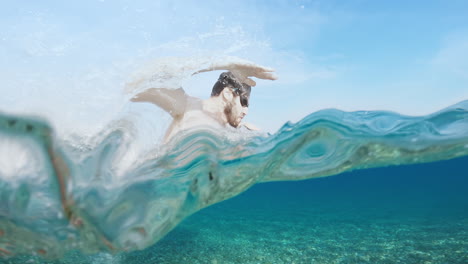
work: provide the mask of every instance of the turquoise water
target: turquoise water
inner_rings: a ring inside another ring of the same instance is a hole
[[[371,169],[341,174],[337,176],[298,182],[279,182],[257,185],[239,196],[208,208],[190,217],[153,247],[145,251],[116,257],[121,263],[468,263],[468,183],[466,171],[468,162],[466,157],[448,161],[406,166]]]
[[[46,263],[467,263],[467,208],[468,100],[426,117],[409,117],[387,112],[346,112],[327,110],[312,114],[296,124],[286,124],[278,133],[268,136],[222,133],[207,129],[188,132],[178,137],[163,151],[148,154],[122,173],[112,166],[119,162],[131,131],[122,126],[111,125],[109,130],[96,140],[94,147],[58,141],[46,123],[37,119],[3,115],[0,124],[2,149],[14,154],[2,155],[0,225],[0,245],[3,263],[41,262]],[[306,181],[284,182],[284,181],[318,178]],[[417,165],[402,165],[423,162],[433,162]]]

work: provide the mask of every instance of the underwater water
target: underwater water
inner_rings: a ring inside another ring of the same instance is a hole
[[[274,135],[251,135],[234,130],[223,132],[202,128],[180,134],[164,149],[143,154],[132,166],[121,169],[118,165],[125,162],[125,152],[129,149],[131,129],[122,122],[112,123],[107,131],[90,143],[58,141],[46,121],[7,114],[0,117],[1,147],[0,193],[2,200],[0,211],[0,245],[3,263],[41,262],[46,263],[350,263],[465,263],[467,258],[467,200],[466,169],[468,149],[468,100],[432,114],[422,117],[410,117],[388,112],[344,112],[336,110],[326,110],[311,114],[296,124],[287,124]],[[436,161],[440,162],[408,166],[378,168],[345,172],[351,170]],[[307,181],[283,182],[336,175],[341,175]],[[210,205],[214,205],[188,218],[192,214]],[[239,194],[237,198],[220,203]]]
[[[259,184],[237,197],[205,209],[187,219],[156,245],[144,251],[116,257],[117,263],[466,263],[468,259],[468,188],[467,171],[468,159],[465,157],[447,161],[405,166],[370,169],[350,172],[331,177],[295,182],[279,182]]]

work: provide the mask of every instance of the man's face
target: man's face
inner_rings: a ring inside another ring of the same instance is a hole
[[[241,103],[241,96],[238,96],[233,93],[233,96],[231,101],[227,103],[224,111],[226,115],[228,123],[233,127],[237,128],[240,124],[243,118],[244,118],[248,111],[248,106],[243,106]]]

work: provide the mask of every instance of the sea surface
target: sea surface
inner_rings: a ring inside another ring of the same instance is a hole
[[[220,132],[204,127],[178,135],[168,145],[153,151],[141,153],[129,166],[120,166],[128,161],[134,129],[126,119],[111,123],[105,131],[86,144],[79,139],[64,141],[56,138],[48,122],[39,118],[2,114],[0,118],[0,198],[0,251],[2,263],[468,263],[468,100],[427,116],[411,117],[383,111],[349,112],[326,110],[313,113],[296,124],[287,123],[274,135],[250,134],[234,130]]]

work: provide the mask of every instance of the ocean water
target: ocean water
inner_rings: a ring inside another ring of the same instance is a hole
[[[119,167],[126,159],[133,129],[125,120],[113,123],[90,143],[85,144],[78,139],[74,141],[62,141],[55,136],[47,121],[35,118],[4,114],[0,118],[1,167],[0,174],[0,243],[2,262],[7,263],[355,263],[467,263],[467,208],[468,100],[427,116],[410,117],[388,112],[344,112],[337,110],[326,110],[311,114],[296,124],[286,124],[274,135],[248,134],[234,130],[222,132],[201,128],[181,134],[166,147],[143,153],[131,167]]]
[[[258,184],[239,196],[203,210],[187,219],[158,243],[147,250],[117,257],[120,263],[468,263],[468,188],[467,171],[468,159],[464,157],[452,160],[414,165],[369,169],[350,172],[331,177],[295,182],[279,182]]]

